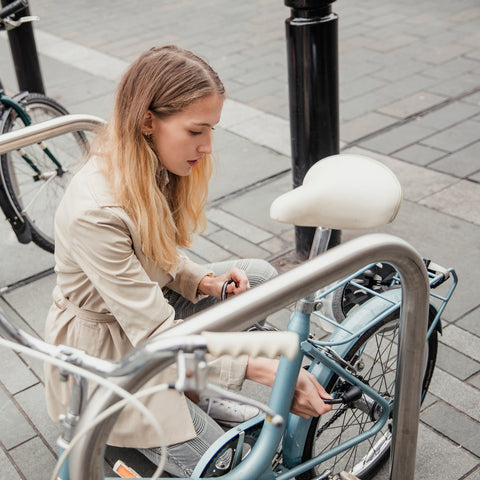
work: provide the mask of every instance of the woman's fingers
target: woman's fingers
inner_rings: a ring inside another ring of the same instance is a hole
[[[233,268],[226,273],[227,279],[233,281],[228,285],[226,290],[228,295],[236,295],[245,291],[249,288],[249,284],[247,274],[242,270],[237,268]]]
[[[301,369],[297,383],[292,405],[292,412],[304,418],[321,415],[331,410],[331,405],[325,404],[321,398],[332,398],[318,382],[312,374],[305,370]]]

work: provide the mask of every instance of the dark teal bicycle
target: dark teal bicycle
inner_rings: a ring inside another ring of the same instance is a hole
[[[54,214],[65,188],[75,169],[87,152],[88,142],[84,132],[73,132],[56,138],[3,154],[0,158],[0,206],[11,226],[19,242],[26,243],[33,242],[47,251],[54,252]],[[56,101],[42,94],[36,93],[22,92],[10,97],[6,94],[0,81],[0,135],[67,114],[67,110]],[[23,21],[32,21],[32,16],[14,21],[11,5],[0,10],[0,30],[11,28]]]

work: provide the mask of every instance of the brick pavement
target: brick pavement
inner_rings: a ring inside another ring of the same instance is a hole
[[[475,287],[479,263],[480,132],[480,6],[477,0],[425,0],[421,3],[411,0],[338,0],[333,6],[339,17],[341,139],[343,150],[369,154],[393,168],[404,188],[405,200],[396,222],[380,230],[405,238],[423,254],[457,269],[461,281],[446,314],[437,367],[421,420],[416,479],[480,480],[480,407],[479,302]],[[280,193],[290,189],[288,123],[288,101],[284,22],[289,13],[283,3],[274,0],[236,2],[229,0],[162,2],[146,0],[138,4],[122,1],[112,2],[31,0],[31,11],[42,19],[34,26],[47,93],[73,111],[108,117],[116,81],[127,63],[152,44],[177,43],[205,56],[219,72],[226,85],[229,98],[216,139],[218,167],[210,196],[207,231],[195,242],[192,257],[202,262],[250,255],[270,259],[282,268],[291,268],[293,238],[292,229],[268,219],[268,204]],[[0,404],[4,413],[0,419],[0,468],[1,478],[44,479],[55,462],[57,429],[45,415],[41,364],[5,351],[0,376]],[[29,283],[17,283],[54,265],[52,257],[31,245],[18,245],[4,222],[0,226],[2,254],[0,277],[0,305],[18,324],[41,337],[54,279],[50,274]],[[11,91],[17,90],[6,37],[0,37],[0,66],[4,85]],[[345,231],[345,240],[364,232]],[[271,321],[285,323],[284,313]],[[388,478],[384,470],[377,478]]]

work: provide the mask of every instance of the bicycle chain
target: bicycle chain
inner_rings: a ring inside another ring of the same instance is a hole
[[[319,437],[324,431],[326,429],[341,416],[345,412],[347,408],[350,408],[346,405],[341,406],[343,407],[338,408],[335,414],[316,432],[315,437],[316,441]]]

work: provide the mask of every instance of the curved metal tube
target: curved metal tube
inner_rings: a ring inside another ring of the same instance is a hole
[[[414,478],[414,472],[422,376],[421,368],[426,339],[429,289],[427,273],[421,257],[408,243],[394,236],[382,234],[373,234],[358,238],[335,248],[251,290],[202,312],[162,334],[159,338],[196,334],[205,331],[225,331],[240,330],[304,296],[354,272],[366,264],[381,261],[393,264],[398,270],[403,285],[402,308],[396,390],[396,399],[394,411],[394,441],[392,445],[392,468],[391,479]],[[70,460],[70,472],[72,480],[84,479],[103,480],[103,453],[105,444],[116,417],[90,431],[73,451]],[[116,400],[116,395],[100,387],[92,396],[81,419],[81,425],[87,424]],[[121,380],[120,385],[133,393],[159,369],[167,365],[170,361],[158,359],[130,377]],[[238,478],[234,471],[228,478]],[[156,340],[152,339],[149,343],[153,348]],[[245,468],[253,454],[245,460]],[[241,464],[237,469],[245,474]]]
[[[63,116],[32,125],[26,127],[18,130],[0,135],[0,154],[1,154],[52,138],[66,133],[85,130],[88,131],[94,131],[106,123],[99,117],[83,114],[69,114]]]

